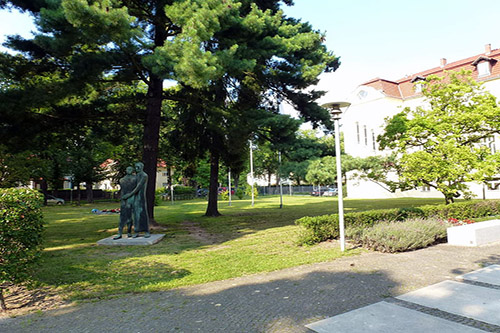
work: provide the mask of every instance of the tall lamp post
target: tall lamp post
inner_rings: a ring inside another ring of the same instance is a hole
[[[345,251],[345,243],[344,220],[343,195],[342,181],[341,162],[340,135],[339,122],[342,113],[347,111],[350,105],[350,102],[330,102],[321,106],[328,109],[334,121],[335,131],[336,164],[337,174],[338,203],[339,228],[340,232],[341,252]]]

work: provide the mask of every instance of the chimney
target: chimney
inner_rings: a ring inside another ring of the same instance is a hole
[[[485,54],[487,55],[491,53],[491,44],[486,44],[485,47]]]
[[[447,62],[446,58],[441,58],[440,62],[440,66],[443,67],[447,64]]]

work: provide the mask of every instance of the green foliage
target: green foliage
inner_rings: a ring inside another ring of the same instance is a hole
[[[253,196],[252,195],[252,186],[248,184],[247,184],[244,189],[244,194],[249,197]],[[254,186],[253,189],[254,198],[257,198],[258,196],[258,191],[257,186]]]
[[[238,187],[235,192],[235,195],[239,198],[237,199],[242,200],[244,198],[245,194],[244,190],[239,187]]]
[[[445,220],[451,218],[455,218],[460,220],[488,216],[492,216],[500,214],[500,200],[489,200],[485,201],[468,201],[450,204],[420,206],[416,208],[403,208],[372,210],[362,212],[344,213],[344,222],[346,227],[356,227],[363,228],[367,226],[372,226],[382,221],[401,221],[411,218],[435,218]],[[338,232],[335,232],[339,223],[337,214],[312,217],[304,217],[295,221],[297,225],[301,226],[301,233],[299,237],[299,242],[305,244],[312,244],[334,238],[338,237]]]
[[[307,170],[306,179],[308,182],[317,185],[327,185],[336,183],[336,164],[335,157],[327,156],[320,159],[313,160],[310,162]]]
[[[220,194],[220,199],[224,201],[228,201],[229,199],[229,191],[227,190],[223,191]]]
[[[190,194],[193,195],[196,193],[196,189],[192,188],[194,187],[184,186],[175,186],[174,189],[174,194],[182,195],[186,195]]]
[[[429,76],[424,84],[423,94],[426,99],[426,106],[411,109],[407,108],[387,121],[384,134],[378,138],[381,149],[388,148],[394,149],[399,156],[397,169],[401,180],[405,187],[431,186],[443,194],[447,203],[453,202],[454,198],[461,194],[465,195],[469,193],[466,182],[484,182],[498,173],[500,165],[500,153],[493,153],[487,143],[490,137],[500,132],[500,111],[495,98],[491,93],[485,91],[481,84],[473,80],[469,71],[449,72],[445,77]]]
[[[159,206],[161,203],[162,199],[162,195],[168,192],[168,190],[164,188],[159,188],[155,190],[155,199],[154,206]]]
[[[373,250],[391,253],[409,251],[426,247],[446,238],[446,232],[447,224],[438,218],[421,219],[423,218],[412,218],[404,221],[387,221],[381,222],[367,228],[363,226],[357,226],[346,228],[346,237],[351,239],[354,243]]]
[[[43,219],[41,209],[43,202],[43,196],[39,192],[28,189],[0,189],[0,294],[7,283],[20,283],[29,279],[31,275],[31,270],[34,263],[40,255],[42,248]]]
[[[339,237],[339,224],[337,215],[321,215],[323,216],[311,217],[304,217],[297,220],[294,222],[302,227],[299,234],[298,239],[298,243],[301,244],[312,245],[320,242],[325,240]]]

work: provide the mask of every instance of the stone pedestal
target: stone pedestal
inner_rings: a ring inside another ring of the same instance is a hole
[[[99,245],[114,246],[122,246],[145,245],[151,245],[155,244],[159,242],[164,238],[165,234],[151,234],[150,238],[146,238],[142,236],[135,238],[130,237],[130,238],[125,235],[120,239],[116,240],[113,240],[114,235],[110,237],[100,240],[96,243]]]

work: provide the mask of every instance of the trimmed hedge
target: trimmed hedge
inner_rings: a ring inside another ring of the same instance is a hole
[[[385,209],[351,213],[344,214],[344,223],[346,227],[351,226],[370,226],[382,221],[401,221],[410,218],[437,218],[442,219],[455,218],[461,220],[465,219],[497,215],[500,214],[500,200],[488,200],[484,201],[470,201],[455,203],[447,205],[428,205],[415,208],[405,208]],[[332,214],[313,217],[304,217],[295,221],[296,224],[302,227],[299,236],[298,243],[312,245],[313,244],[330,239],[339,238],[339,223],[337,214]]]
[[[7,283],[18,283],[26,281],[30,276],[30,270],[34,261],[39,257],[42,247],[43,219],[41,209],[43,202],[43,195],[37,191],[29,189],[19,189],[10,188],[6,189],[0,189],[0,301],[3,301],[2,291]]]

